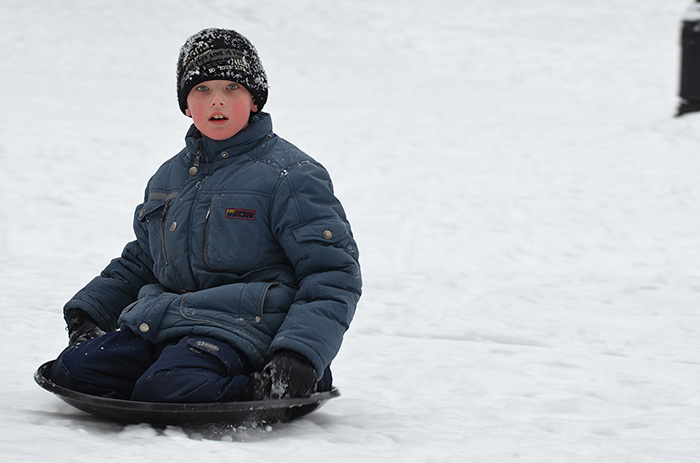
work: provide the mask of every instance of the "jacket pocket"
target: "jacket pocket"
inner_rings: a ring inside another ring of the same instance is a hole
[[[337,244],[347,239],[350,233],[347,225],[340,219],[334,217],[330,218],[320,219],[296,227],[291,231],[298,243],[309,242],[314,242],[328,244]]]
[[[148,242],[151,255],[154,261],[167,265],[167,255],[165,243],[165,222],[170,204],[171,200],[152,199],[145,202],[139,214],[139,219],[146,229],[148,233]]]
[[[213,197],[206,219],[205,234],[203,255],[204,261],[209,268],[220,271],[244,272],[257,267],[257,263],[262,254],[262,249],[271,235],[264,212],[266,208],[264,196],[260,196],[248,194],[226,194]]]
[[[266,300],[271,289],[279,284],[275,282],[252,282],[250,283],[242,283],[230,284],[186,294],[181,301],[180,314],[187,319],[208,322],[226,327],[231,327],[243,322],[250,324],[257,324],[262,322],[264,318]]]
[[[359,270],[358,263],[359,253],[348,224],[339,217],[325,217],[294,227],[291,231],[292,238],[285,249],[287,250],[298,278],[302,279],[315,273],[340,271],[359,276]]]
[[[336,250],[341,249],[355,258],[357,258],[357,250],[349,227],[346,222],[336,217],[321,218],[296,227],[292,231],[295,240],[300,247],[301,245],[302,253],[307,257],[312,257],[320,261],[328,259],[332,260],[332,255]]]

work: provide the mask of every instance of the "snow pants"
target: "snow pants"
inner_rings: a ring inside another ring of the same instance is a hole
[[[187,336],[171,343],[153,344],[134,334],[129,329],[110,332],[98,338],[72,345],[65,349],[56,360],[52,368],[53,381],[58,385],[80,392],[104,397],[139,401],[197,403],[243,400],[252,368],[246,357],[229,344],[213,338],[198,336]]]

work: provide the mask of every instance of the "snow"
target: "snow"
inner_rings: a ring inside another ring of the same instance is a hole
[[[700,2],[694,3],[689,6],[686,11],[683,17],[683,21],[695,22],[700,21]]]
[[[492,2],[339,0],[334,2],[259,0],[88,1],[4,0],[0,6],[0,116],[3,181],[0,190],[0,325],[3,329],[0,357],[0,457],[16,463],[42,461],[229,461],[576,462],[697,462],[700,454],[700,216],[696,211],[700,196],[700,113],[674,118],[679,77],[680,28],[689,0],[621,0]],[[32,373],[42,362],[54,358],[67,342],[61,305],[103,268],[131,237],[131,215],[156,167],[180,149],[189,122],[177,108],[174,63],[187,36],[206,27],[231,27],[248,36],[260,53],[271,83],[268,105],[277,132],[325,164],[352,222],[361,253],[366,290],[333,371],[343,395],[302,420],[265,429],[193,430],[107,423],[75,410],[33,384]]]

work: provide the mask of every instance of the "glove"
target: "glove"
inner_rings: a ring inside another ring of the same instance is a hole
[[[73,345],[85,341],[99,337],[105,334],[103,330],[99,328],[92,318],[79,309],[72,309],[68,311],[67,318],[67,327],[69,338],[69,345]]]
[[[254,378],[252,382],[257,391],[253,394],[256,399],[278,399],[292,397],[307,397],[316,392],[317,382],[316,372],[311,362],[301,355],[291,350],[280,350],[275,353],[258,378]]]

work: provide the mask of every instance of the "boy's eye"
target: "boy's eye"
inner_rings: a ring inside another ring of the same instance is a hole
[[[227,88],[230,90],[235,90],[239,88],[239,85],[234,83],[232,83],[227,86]]]
[[[200,85],[196,87],[197,91],[203,92],[208,90],[208,87],[205,85]]]

